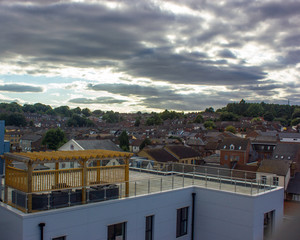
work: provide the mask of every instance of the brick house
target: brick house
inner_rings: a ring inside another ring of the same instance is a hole
[[[249,156],[251,148],[251,144],[249,139],[230,137],[228,138],[224,138],[223,142],[220,145],[220,165],[227,166],[231,168],[236,164],[247,164],[249,161]]]

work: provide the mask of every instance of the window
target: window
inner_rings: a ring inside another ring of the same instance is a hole
[[[277,177],[273,177],[273,185],[278,186],[279,180],[279,178]]]
[[[226,160],[228,160],[228,155],[225,155],[224,158]]]
[[[179,237],[187,234],[188,220],[188,207],[184,207],[186,208],[177,209],[177,220],[176,233],[176,237]]]
[[[232,150],[234,150],[234,145],[232,143],[230,146],[231,151]]]
[[[261,176],[261,182],[262,184],[266,184],[267,180],[267,177],[265,176]]]
[[[62,236],[58,237],[52,238],[52,240],[66,240],[66,236]]]
[[[115,225],[109,225],[108,228],[108,240],[125,240],[126,228],[126,222],[122,222],[124,223],[113,224]]]
[[[153,220],[154,216],[152,214],[151,216],[147,216],[146,219],[145,234],[145,240],[153,240]]]

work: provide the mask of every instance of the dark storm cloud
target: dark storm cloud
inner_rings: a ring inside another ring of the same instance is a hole
[[[121,100],[110,97],[99,97],[94,99],[88,98],[76,98],[69,100],[70,103],[83,104],[120,104],[128,101],[124,100]]]
[[[218,53],[218,56],[225,58],[236,58],[236,57],[230,50],[226,49],[223,50]]]
[[[98,84],[94,85],[92,84],[88,84],[87,87],[88,90],[99,91],[105,91],[110,93],[117,94],[124,96],[133,95],[133,96],[144,97],[150,97],[160,95],[168,95],[169,98],[173,96],[174,96],[173,92],[170,88],[166,87],[157,86],[155,87],[142,86],[138,85],[118,84]]]
[[[238,65],[234,65],[222,66],[221,64],[226,63],[226,61],[219,62],[215,61],[196,61],[192,58],[180,55],[170,54],[163,54],[157,53],[157,54],[141,58],[136,58],[125,62],[123,68],[125,72],[125,68],[129,74],[136,77],[141,76],[153,79],[163,80],[174,83],[183,84],[214,85],[230,85],[238,83],[241,84],[254,84],[258,80],[265,78],[266,74],[260,67],[249,67]],[[220,66],[213,66],[215,65],[220,65]]]
[[[208,106],[222,107],[230,99],[235,99],[239,100],[243,98],[250,99],[255,97],[255,93],[258,97],[257,100],[263,101],[266,96],[271,96],[271,91],[267,92],[256,93],[252,90],[249,90],[249,88],[231,89],[236,91],[219,92],[211,90],[200,93],[195,93],[183,94],[184,90],[178,91],[166,86],[143,86],[137,85],[115,84],[96,84],[98,85],[89,84],[87,88],[88,90],[99,91],[103,91],[124,96],[135,97],[140,99],[136,105],[139,105],[151,109],[151,108],[166,109],[171,109],[179,111],[196,111],[200,109],[204,109]],[[272,94],[277,93],[273,90]]]
[[[32,92],[34,93],[43,92],[43,88],[41,87],[37,87],[28,85],[10,84],[3,84],[5,85],[0,85],[0,91],[11,92],[17,92],[21,93],[24,92]]]
[[[204,31],[200,21],[202,17],[179,16],[161,11],[158,7],[145,2],[137,3],[137,7],[128,6],[121,11],[108,9],[102,6],[93,4],[70,4],[36,5],[27,6],[19,5],[13,6],[4,4],[0,10],[0,30],[5,38],[1,38],[0,45],[4,51],[0,51],[0,58],[12,58],[16,55],[23,55],[36,64],[40,64],[44,62],[79,67],[97,67],[110,66],[136,77],[149,77],[153,80],[166,81],[172,83],[211,85],[234,84],[238,81],[244,84],[249,84],[265,77],[266,73],[259,67],[248,67],[241,65],[226,65],[226,60],[207,59],[207,53],[192,52],[188,55],[174,54],[174,49],[177,44],[188,44],[192,47],[209,40],[217,36],[229,34],[227,28],[217,22],[212,23],[209,29]],[[176,34],[188,37],[187,40],[178,39],[172,46],[165,36],[173,33],[176,28]],[[223,58],[234,57],[229,48],[220,53]],[[143,43],[151,43],[152,48]],[[220,67],[214,65],[225,65]]]
[[[282,84],[269,82],[262,84],[260,80],[266,80],[270,71],[296,66],[300,61],[300,53],[297,49],[300,33],[299,25],[300,17],[300,3],[296,1],[225,1],[222,6],[216,1],[194,0],[167,0],[163,2],[179,3],[199,13],[195,16],[183,13],[175,14],[170,11],[164,11],[161,6],[149,1],[135,0],[114,1],[123,4],[124,8],[111,9],[97,3],[76,3],[69,1],[45,1],[31,0],[29,5],[25,5],[23,0],[0,0],[0,41],[0,61],[16,65],[28,74],[47,74],[47,71],[63,68],[67,66],[94,69],[110,68],[117,72],[125,73],[131,79],[150,78],[151,82],[162,81],[182,86],[186,84],[227,86],[228,92],[209,93],[183,95],[167,87],[146,87],[137,85],[113,84],[89,85],[88,89],[96,91],[105,91],[124,96],[134,96],[141,99],[139,104],[144,104],[149,108],[175,108],[179,110],[193,110],[202,104],[213,105],[222,105],[230,99],[255,98],[262,99],[282,91],[287,93],[292,87]],[[247,58],[240,58],[238,53],[245,44],[263,47],[278,55],[260,65],[250,64]],[[69,100],[88,104],[102,99],[81,98]],[[208,21],[204,13],[211,15]],[[170,41],[169,36],[176,36]],[[212,49],[217,56],[211,54]]]

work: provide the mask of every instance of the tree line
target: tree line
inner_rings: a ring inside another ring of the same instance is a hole
[[[268,121],[279,121],[283,126],[296,125],[300,123],[300,106],[296,105],[287,105],[262,103],[248,103],[243,98],[240,102],[228,103],[226,106],[215,111],[213,107],[206,108],[205,111],[199,112],[193,122],[198,123],[204,123],[209,128],[214,128],[214,121],[239,121],[241,117],[252,117],[250,118],[262,117]],[[15,102],[10,103],[0,103],[0,119],[5,120],[7,125],[24,126],[28,124],[23,114],[26,113],[46,114],[52,116],[59,116],[68,118],[67,122],[67,126],[72,127],[90,127],[95,124],[87,117],[92,116],[101,118],[107,123],[118,123],[124,120],[120,113],[112,111],[106,111],[106,112],[99,110],[91,111],[90,109],[77,107],[72,109],[68,106],[61,106],[53,108],[49,105],[41,104],[43,103],[27,104],[21,105]],[[187,119],[189,114],[184,114],[183,112],[169,111],[167,109],[159,113],[153,112],[147,116],[143,123],[147,126],[160,125],[166,120]],[[218,118],[212,118],[205,122],[203,118],[203,113],[218,113]],[[138,117],[136,119],[134,125],[138,127],[142,122],[143,115],[141,112],[137,112]]]

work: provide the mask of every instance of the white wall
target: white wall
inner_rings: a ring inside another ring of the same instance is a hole
[[[276,209],[276,223],[279,223],[283,215],[283,189],[278,190],[255,196],[244,195],[227,192],[223,192],[215,190],[196,188],[196,201],[197,203],[195,211],[195,221],[197,224],[195,227],[195,239],[208,240],[223,240],[227,239],[234,240],[263,240],[263,221],[264,213]]]
[[[23,239],[22,235],[23,231],[22,216],[19,215],[19,211],[14,212],[16,211],[10,207],[2,203],[0,203],[0,239],[3,240],[14,240]]]
[[[30,214],[24,214],[20,213],[20,218],[23,218],[23,226],[15,217],[7,216],[6,210],[0,207],[0,220],[4,213],[6,225],[0,225],[0,239],[29,240],[40,240],[40,231],[38,225],[41,221],[46,223],[44,235],[44,239],[46,240],[63,235],[67,235],[68,240],[107,240],[107,226],[125,221],[127,222],[127,239],[132,240],[137,240],[144,239],[145,225],[145,216],[154,215],[154,235],[155,239],[176,239],[176,217],[176,209],[189,206],[189,219],[188,234],[177,239],[182,240],[190,239],[191,229],[192,191],[196,193],[195,219],[195,239],[208,240],[222,240],[226,239],[235,240],[261,240],[263,228],[263,214],[270,209],[276,209],[276,221],[278,221],[282,215],[283,203],[283,192],[282,188],[257,196],[252,196],[196,187],[190,187],[181,189],[131,198],[96,203],[73,207]],[[11,233],[15,227],[20,229],[23,234]]]

